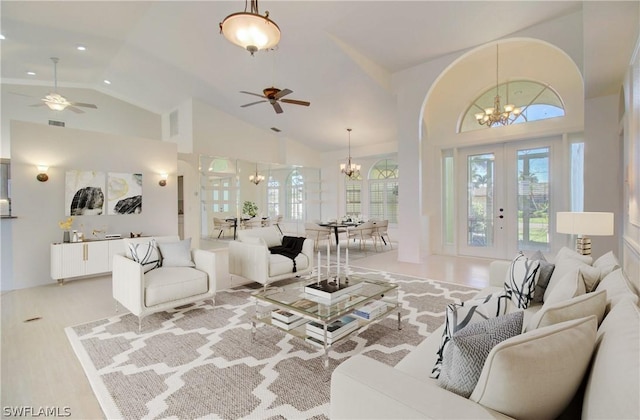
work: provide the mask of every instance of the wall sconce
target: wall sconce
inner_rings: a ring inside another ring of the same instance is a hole
[[[166,173],[162,173],[160,176],[161,178],[159,182],[159,185],[163,187],[166,186],[168,177],[168,174]]]
[[[47,172],[49,168],[48,166],[44,165],[37,165],[38,173],[36,179],[41,182],[46,182],[49,178]]]

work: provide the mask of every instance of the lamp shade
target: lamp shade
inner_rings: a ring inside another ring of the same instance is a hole
[[[614,214],[610,212],[557,212],[556,217],[556,231],[559,233],[596,236],[611,236],[614,232]]]

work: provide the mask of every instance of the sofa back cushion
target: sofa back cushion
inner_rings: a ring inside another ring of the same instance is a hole
[[[267,247],[271,247],[281,245],[282,241],[282,236],[280,232],[276,226],[267,226],[269,227],[256,228],[243,230],[238,233],[238,239],[243,242],[247,240],[247,238],[253,238],[258,237],[263,239],[267,246]]]
[[[534,314],[527,325],[526,332],[539,328],[556,324],[562,322],[587,317],[593,315],[597,317],[598,325],[602,322],[605,314],[606,300],[606,291],[602,290],[597,292],[582,294],[570,299],[558,302],[546,302],[538,312]]]
[[[596,338],[597,319],[593,316],[537,329],[509,339],[498,344],[492,349],[486,361],[479,379],[470,399],[484,406],[520,420],[556,418],[571,401],[581,382],[590,362]]]
[[[596,291],[602,290],[606,290],[607,294],[607,303],[606,312],[610,311],[621,299],[631,299],[634,303],[638,304],[638,297],[632,287],[629,283],[623,271],[619,268],[606,275],[596,288]]]
[[[624,297],[618,304],[614,306],[604,320],[599,328],[593,360],[586,387],[583,401],[582,418],[587,419],[636,419],[640,418],[640,405],[638,399],[640,395],[640,311],[632,299]]]

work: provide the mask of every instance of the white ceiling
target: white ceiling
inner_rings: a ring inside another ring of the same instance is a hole
[[[244,1],[231,1],[83,2],[67,1],[4,1],[0,2],[1,32],[7,38],[1,42],[2,83],[52,85],[53,71],[50,57],[59,56],[58,79],[60,87],[90,87],[158,113],[168,113],[189,98],[197,98],[261,128],[279,127],[284,135],[322,151],[345,148],[346,127],[353,127],[352,146],[396,141],[396,100],[391,85],[391,74],[447,54],[471,48],[573,13],[583,13],[584,28],[567,28],[566,31],[580,31],[584,50],[585,90],[589,97],[618,93],[637,35],[640,2],[486,1],[260,1],[260,12],[267,10],[282,30],[282,39],[276,51],[257,53],[255,57],[226,41],[219,33],[218,24],[229,14],[243,10]],[[245,108],[239,106],[258,99],[238,92],[244,90],[258,93],[271,85],[294,90],[287,98],[311,101],[310,108],[283,103],[284,113],[277,115],[267,103]],[[88,47],[84,53],[74,49],[79,43]],[[26,77],[26,71],[36,71],[36,77]],[[105,78],[112,81],[110,87],[102,83]]]

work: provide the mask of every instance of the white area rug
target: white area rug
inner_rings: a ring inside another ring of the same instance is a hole
[[[143,320],[143,332],[138,334],[137,318],[129,313],[66,329],[66,332],[107,418],[180,418],[268,419],[329,418],[330,374],[338,364],[355,354],[362,353],[393,366],[443,322],[446,304],[471,298],[478,290],[465,286],[381,272],[372,272],[351,267],[351,271],[398,283],[402,314],[403,329],[398,331],[396,313],[372,325],[330,351],[330,369],[324,370],[323,351],[269,326],[260,327],[252,342],[250,318],[256,306],[250,295],[255,289],[241,288],[218,292],[214,308],[209,301],[149,316]]]

